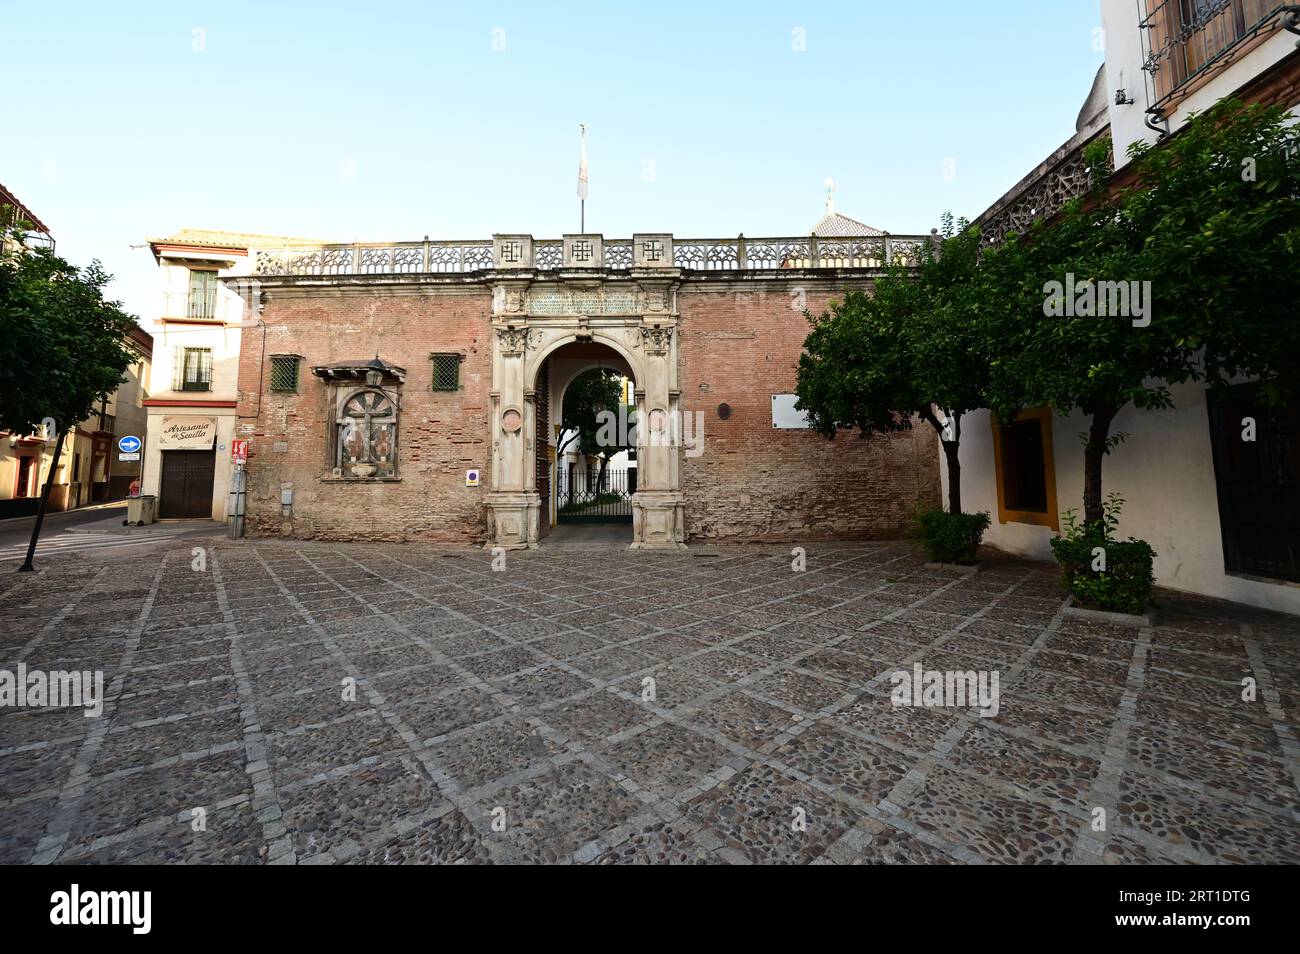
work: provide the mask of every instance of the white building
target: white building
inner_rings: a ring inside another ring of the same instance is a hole
[[[160,310],[153,327],[154,347],[147,425],[144,437],[142,493],[157,496],[160,519],[191,518],[224,520],[232,468],[230,452],[235,433],[241,325],[244,315],[244,302],[218,280],[221,276],[246,275],[251,271],[250,249],[258,237],[222,232],[183,230],[172,237],[149,240],[160,271]]]
[[[1126,406],[1110,429],[1130,436],[1104,460],[1104,488],[1126,498],[1119,534],[1147,540],[1157,552],[1155,569],[1158,585],[1300,614],[1300,410],[1273,412],[1254,403],[1247,383],[1225,400],[1210,400],[1203,384],[1173,385],[1174,409],[1148,412]],[[1127,163],[1127,145],[1138,139],[1156,143],[1165,133],[1176,134],[1192,111],[1203,111],[1225,95],[1293,108],[1300,104],[1300,52],[1282,4],[1257,0],[1101,0],[1107,58],[1078,121],[1075,135],[975,221],[994,240],[1056,210],[1087,184],[1080,151],[1097,136],[1111,133],[1117,171]],[[963,508],[968,511],[988,510],[994,518],[985,542],[1007,551],[1047,560],[1062,510],[1082,507],[1084,414],[1062,416],[1031,408],[1008,427],[997,427],[986,410],[963,417],[961,443]],[[1250,415],[1260,422],[1255,443],[1240,441],[1241,420]]]

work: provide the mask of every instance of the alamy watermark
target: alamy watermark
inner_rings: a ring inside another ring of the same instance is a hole
[[[601,447],[683,447],[687,457],[700,457],[704,452],[704,411],[656,410],[647,413],[644,440],[639,442],[640,412],[620,404],[616,409],[603,409],[596,414],[597,425],[596,444]]]
[[[50,898],[51,906],[50,923],[59,926],[98,925],[113,925],[130,926],[134,934],[149,934],[151,929],[151,891],[103,891],[83,890],[74,882],[68,891],[55,891]]]
[[[1054,280],[1047,281],[1042,288],[1044,293],[1043,314],[1047,317],[1124,317],[1132,319],[1132,327],[1147,327],[1151,321],[1152,294],[1150,281],[1094,281],[1090,279],[1077,282],[1072,272],[1066,272],[1064,283]]]
[[[29,670],[25,664],[19,663],[16,671],[0,670],[0,707],[39,707],[60,708],[81,707],[85,709],[84,716],[88,718],[99,717],[103,711],[103,693],[104,675],[102,671]]]
[[[891,697],[894,707],[977,708],[981,718],[995,717],[1000,709],[998,671],[958,671],[924,670],[921,662],[915,662],[911,671],[897,670],[891,676],[892,690]]]

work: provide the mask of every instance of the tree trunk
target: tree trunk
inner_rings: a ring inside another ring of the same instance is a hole
[[[948,478],[948,506],[951,513],[961,513],[961,469],[959,456],[960,440],[960,413],[947,412],[950,429],[945,432],[945,425],[939,421],[932,409],[927,408],[921,414],[934,428],[940,439],[944,452]]]
[[[948,482],[948,501],[949,511],[954,514],[961,513],[961,467],[959,457],[959,445],[957,441],[944,441],[943,446],[947,464]]]
[[[1085,525],[1097,521],[1103,520],[1102,469],[1104,456],[1107,452],[1107,442],[1110,426],[1119,408],[1107,407],[1093,408],[1088,440],[1085,446],[1085,473],[1083,497]]]
[[[606,472],[609,461],[608,457],[602,456],[600,459],[600,465],[597,480],[597,494],[603,494],[605,490],[605,484]]]
[[[60,431],[57,437],[54,453],[49,472],[43,489],[36,519],[33,529],[24,563],[19,567],[19,572],[30,572],[34,571],[33,559],[39,536],[42,527],[59,462],[65,435],[64,431]]]

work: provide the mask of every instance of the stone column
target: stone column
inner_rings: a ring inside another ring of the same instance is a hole
[[[535,546],[538,538],[537,529],[540,500],[535,488],[535,475],[529,466],[533,437],[530,429],[536,425],[531,389],[525,389],[526,353],[529,330],[525,327],[500,327],[495,329],[493,348],[494,378],[499,387],[493,392],[489,428],[492,439],[492,458],[491,481],[487,501],[491,517],[492,545],[513,548]]]
[[[637,436],[638,486],[633,498],[634,549],[685,547],[685,508],[678,478],[682,433],[679,404],[677,318],[675,291],[676,269],[672,267],[672,236],[634,236],[635,269],[642,315],[638,331],[642,360],[638,369]]]
[[[526,304],[527,289],[533,274],[532,241],[530,236],[498,235],[494,237],[495,262],[500,279],[493,285],[493,390],[488,425],[492,466],[486,502],[489,512],[489,545],[514,549],[537,546],[540,499],[536,491],[533,454],[535,412],[526,359],[532,332],[528,326]]]

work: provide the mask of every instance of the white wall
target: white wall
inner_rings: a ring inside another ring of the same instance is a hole
[[[1146,90],[1148,74],[1142,70],[1143,57],[1139,5],[1135,0],[1102,0],[1102,16],[1106,47],[1105,52],[1110,124],[1114,146],[1115,168],[1127,164],[1127,149],[1130,143],[1140,140],[1154,144],[1158,135],[1145,125],[1146,109],[1151,104]],[[1169,131],[1174,132],[1184,125],[1190,112],[1203,112],[1220,99],[1232,94],[1252,79],[1295,51],[1297,36],[1284,30],[1277,22],[1265,31],[1268,36],[1260,45],[1214,69],[1205,82],[1184,98],[1174,101],[1166,111]],[[1131,105],[1114,104],[1114,92],[1122,86],[1135,101]]]
[[[1119,413],[1111,431],[1130,435],[1103,462],[1103,495],[1115,491],[1126,499],[1118,534],[1146,540],[1155,549],[1157,585],[1300,614],[1300,585],[1284,582],[1264,582],[1225,573],[1204,386],[1187,384],[1172,387],[1175,408],[1163,411],[1141,411],[1129,406]],[[969,413],[962,421],[961,448],[963,511],[988,511],[994,519],[984,541],[1007,551],[1050,561],[1049,539],[1056,534],[1050,528],[998,521],[991,424],[987,411]],[[1077,412],[1069,417],[1055,417],[1052,433],[1058,506],[1061,511],[1073,507],[1082,519],[1083,451],[1080,435],[1087,428],[1087,417]],[[946,501],[947,473],[943,477]]]
[[[160,280],[163,290],[161,315],[153,324],[154,348],[151,366],[150,397],[155,399],[236,400],[243,301],[236,294],[223,286],[218,291],[216,322],[206,323],[167,321],[168,318],[184,317],[183,302],[188,291],[189,269],[164,259],[159,262]],[[213,360],[212,390],[207,392],[173,391],[176,354],[185,348],[211,348]],[[237,274],[237,269],[222,269],[220,275]]]
[[[141,493],[157,495],[161,486],[161,450],[158,446],[163,417],[192,416],[217,418],[217,433],[212,518],[224,521],[232,471],[230,448],[235,435],[236,408],[201,406],[207,402],[237,402],[241,325],[244,315],[244,303],[238,294],[223,285],[219,286],[215,320],[208,323],[165,320],[186,317],[185,305],[189,288],[189,268],[175,259],[173,253],[166,253],[159,259],[160,313],[150,329],[155,339],[148,397],[154,401],[191,402],[199,406],[149,406]],[[210,391],[178,391],[173,389],[176,354],[184,348],[210,348],[212,352],[212,386]],[[229,256],[223,253],[216,260],[233,263],[219,269],[220,276],[245,275],[251,270],[251,256]],[[211,254],[199,251],[184,253],[196,259],[212,258]]]

